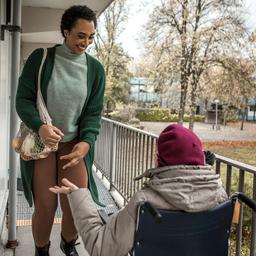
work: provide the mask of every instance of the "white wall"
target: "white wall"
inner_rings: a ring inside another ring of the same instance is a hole
[[[5,40],[0,42],[0,232],[2,227],[5,211],[8,194],[8,180],[9,158],[9,150],[10,140],[9,136],[10,100],[10,63],[11,55],[10,57],[11,50],[10,46],[11,42],[11,37],[9,32],[5,32]],[[1,24],[5,24],[5,20],[4,6],[5,0],[0,0],[0,16]]]
[[[55,9],[39,7],[31,7],[23,6],[22,9],[22,33],[27,33],[53,31],[60,31],[59,25],[60,23],[61,17],[64,11],[65,10],[59,9]]]
[[[250,107],[248,107],[247,120],[248,120],[252,121],[254,118],[254,111],[250,111]]]
[[[50,43],[54,44],[62,42],[63,38],[60,31],[60,23],[62,14],[64,10],[60,9],[56,9],[39,7],[23,7],[22,10],[22,42],[31,43]]]

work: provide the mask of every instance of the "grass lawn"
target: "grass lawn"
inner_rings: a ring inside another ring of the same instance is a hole
[[[256,166],[256,145],[250,144],[249,145],[241,143],[234,143],[224,142],[226,143],[214,145],[214,143],[204,143],[204,145],[205,149],[209,150],[219,155],[220,155],[242,162],[251,165]]]
[[[217,145],[209,144],[204,145],[205,149],[210,150],[215,153],[241,162],[244,163],[254,166],[256,166],[256,146],[248,145],[241,145],[241,143],[232,143],[226,142],[222,144],[224,145]],[[253,178],[253,174],[246,172],[245,176],[244,191],[247,195],[252,196]],[[231,188],[232,192],[236,191],[238,190],[239,174],[239,170],[236,168],[232,168],[232,184]],[[221,168],[221,176],[223,183],[224,187],[226,184],[226,165],[222,163]]]
[[[204,148],[213,152],[217,154],[251,165],[256,167],[256,147],[255,143],[249,142],[228,142],[216,143],[204,143]],[[246,256],[250,255],[250,244],[251,234],[250,236],[251,211],[246,207],[244,210],[244,225],[242,245],[241,256]],[[247,173],[245,176],[245,193],[252,197],[252,187],[253,175]],[[235,256],[236,240],[236,235],[235,237],[236,229],[236,225],[233,225],[233,229],[231,243],[231,256]],[[232,191],[236,191],[238,187],[238,170],[234,168],[234,171],[232,177]],[[221,175],[223,182],[224,187],[226,178],[225,172],[226,166],[221,166]]]

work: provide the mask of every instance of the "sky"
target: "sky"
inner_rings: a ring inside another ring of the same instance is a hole
[[[246,18],[249,27],[253,30],[255,30],[256,26],[256,14],[255,16],[256,10],[256,1],[254,0],[246,0],[245,3],[246,10],[248,11],[248,15],[247,20]]]
[[[141,53],[139,41],[140,37],[140,32],[143,26],[147,21],[149,17],[150,10],[152,10],[154,4],[160,1],[158,0],[127,0],[127,3],[130,10],[129,14],[129,18],[125,26],[124,25],[124,30],[120,38],[120,40],[124,48],[132,58],[137,59]],[[244,7],[248,15],[245,16],[246,23],[248,27],[251,31],[256,30],[256,0],[245,0],[245,5]]]
[[[129,54],[132,57],[136,59],[140,54],[141,53],[139,41],[140,41],[140,32],[144,24],[148,21],[149,17],[149,14],[153,7],[160,0],[127,0],[128,7],[130,11],[129,10],[128,20],[125,26],[124,25],[124,30],[120,38],[120,40],[124,48]]]

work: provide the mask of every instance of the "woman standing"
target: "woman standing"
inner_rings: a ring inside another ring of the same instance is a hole
[[[61,20],[61,32],[64,38],[64,43],[47,49],[47,57],[42,70],[41,89],[43,97],[52,120],[53,126],[45,124],[41,121],[36,106],[36,82],[39,68],[43,54],[43,49],[36,49],[29,57],[20,76],[16,100],[16,110],[21,119],[29,128],[38,133],[45,145],[53,146],[58,144],[58,151],[50,153],[47,158],[33,161],[25,161],[21,159],[21,172],[25,196],[30,206],[34,203],[35,208],[32,218],[32,229],[35,245],[35,255],[49,255],[50,235],[57,206],[57,196],[51,193],[48,188],[56,185],[60,186],[62,178],[67,178],[81,188],[89,188],[95,202],[99,203],[97,189],[92,174],[92,167],[94,152],[94,144],[99,131],[105,83],[105,74],[102,65],[91,56],[84,52],[93,41],[97,24],[95,13],[86,6],[72,6],[65,11]],[[78,255],[74,245],[78,236],[75,227],[66,195],[60,195],[60,205],[63,212],[61,230],[61,249],[65,255]]]

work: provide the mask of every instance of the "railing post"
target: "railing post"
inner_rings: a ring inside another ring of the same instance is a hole
[[[256,255],[256,251],[255,247],[256,243],[256,213],[254,212],[252,212],[252,222],[251,237],[251,241],[250,256],[254,256]],[[256,200],[256,174],[254,174],[253,179],[253,200]]]
[[[220,162],[217,158],[216,161],[216,170],[215,168],[216,174],[220,174]]]
[[[112,127],[111,132],[112,130],[111,139],[111,150],[110,148],[111,155],[110,170],[110,190],[112,190],[114,182],[115,182],[115,178],[116,164],[116,150],[117,132],[117,127],[115,123],[112,123]]]
[[[236,238],[237,239],[236,246],[236,256],[240,256],[241,254],[242,235],[243,219],[243,204],[241,204],[240,209],[239,224],[238,222]],[[238,190],[239,192],[243,192],[244,188],[244,170],[239,169],[239,185]]]
[[[232,166],[228,164],[227,167],[226,182],[226,191],[228,196],[230,196],[231,192],[231,184],[232,170]]]

